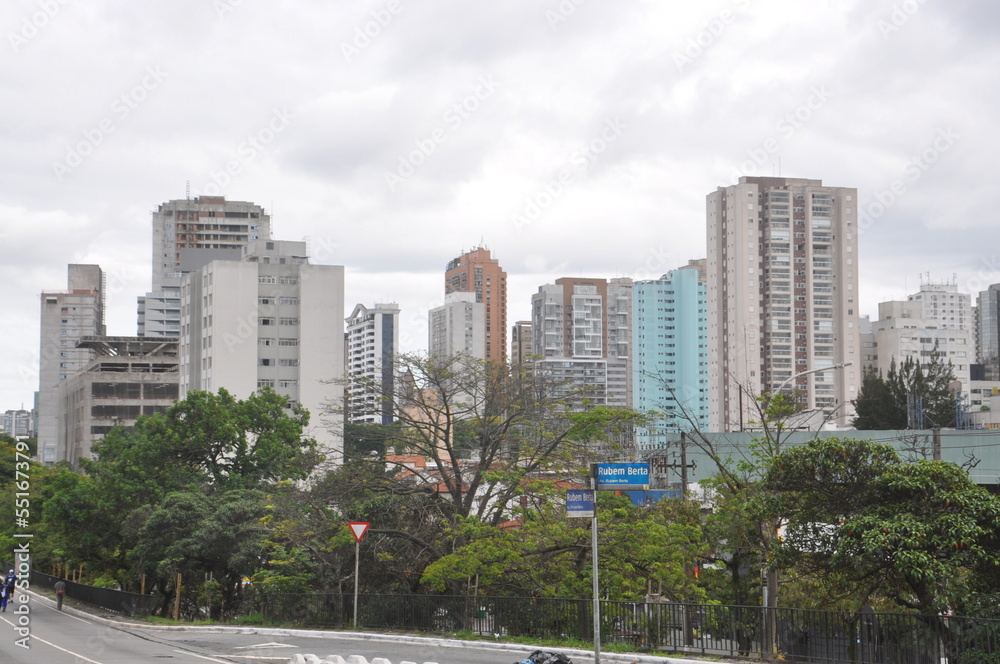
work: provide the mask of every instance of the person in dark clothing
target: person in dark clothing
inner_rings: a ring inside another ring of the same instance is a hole
[[[62,610],[63,600],[65,595],[66,585],[65,581],[60,578],[55,582],[54,587],[56,594],[57,609],[61,611]]]
[[[0,612],[5,612],[8,603],[10,603],[16,584],[17,577],[16,576],[13,569],[11,569],[0,587]]]

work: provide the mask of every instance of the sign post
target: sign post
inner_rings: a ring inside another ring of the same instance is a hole
[[[594,650],[594,658],[595,664],[600,664],[600,647],[601,633],[599,587],[598,558],[598,522],[596,506],[596,492],[599,488],[599,468],[601,464],[592,464],[592,476],[591,480],[595,501],[592,517],[592,567],[593,571],[592,578],[593,590]]]
[[[356,542],[355,561],[355,583],[354,592],[353,621],[354,629],[357,630],[358,600],[359,576],[359,549],[361,540],[363,539],[370,525],[368,522],[348,522]]]

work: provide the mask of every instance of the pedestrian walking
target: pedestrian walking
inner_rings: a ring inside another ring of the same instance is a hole
[[[66,583],[61,578],[56,581],[54,587],[56,594],[57,610],[62,611],[63,600],[65,595]]]
[[[13,569],[11,569],[0,587],[0,612],[5,612],[8,604],[11,600],[16,584],[17,577],[16,576]]]

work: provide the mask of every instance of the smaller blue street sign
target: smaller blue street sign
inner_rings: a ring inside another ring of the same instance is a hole
[[[566,517],[580,517],[593,518],[594,514],[594,491],[589,489],[568,489],[566,499]]]

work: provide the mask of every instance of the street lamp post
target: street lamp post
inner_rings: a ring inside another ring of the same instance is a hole
[[[784,380],[771,394],[775,394],[780,393],[783,388],[789,383],[799,377],[815,373],[842,368],[853,365],[853,361],[846,361],[826,367],[818,367],[797,373]]]
[[[777,594],[777,571],[769,567],[765,556],[762,560],[762,603],[764,611],[763,618],[763,648],[767,655],[773,654],[776,646],[776,626],[772,610],[776,608]],[[769,394],[769,399],[774,395],[780,393],[786,386],[797,378],[810,374],[839,369],[853,365],[853,361],[847,361],[824,367],[818,367],[799,372],[782,381],[775,390]]]

